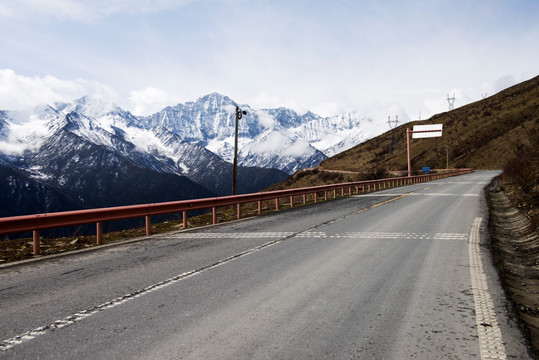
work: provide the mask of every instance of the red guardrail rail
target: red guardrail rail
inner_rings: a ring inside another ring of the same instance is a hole
[[[380,189],[388,187],[393,187],[439,179],[473,172],[471,169],[457,169],[446,172],[408,177],[402,177],[326,185],[310,187],[239,195],[159,203],[83,210],[29,215],[0,218],[0,235],[33,231],[34,255],[40,255],[39,230],[95,223],[96,225],[97,245],[102,244],[102,222],[145,217],[146,235],[151,235],[151,216],[156,215],[182,212],[183,219],[183,227],[187,229],[187,215],[189,210],[212,209],[213,224],[217,224],[217,207],[237,205],[237,219],[241,218],[241,204],[253,202],[258,202],[258,212],[260,216],[262,209],[262,201],[275,200],[275,209],[279,211],[279,199],[289,197],[289,206],[294,207],[294,197],[303,195],[303,203],[305,203],[307,194],[314,194],[314,202],[316,203],[321,192],[326,200],[328,192],[340,190],[343,197],[347,188],[349,196],[353,194],[353,189],[357,195],[362,192]]]

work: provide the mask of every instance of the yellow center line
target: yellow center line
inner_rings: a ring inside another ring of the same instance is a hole
[[[393,201],[400,199],[409,195],[413,194],[413,192],[409,192],[411,193],[401,195],[401,196],[396,197],[383,202],[372,205],[370,208],[366,208],[358,211],[356,212],[359,213],[366,211],[366,210],[374,208],[381,205],[386,204]]]
[[[427,187],[422,190],[427,190],[431,188],[432,187]]]

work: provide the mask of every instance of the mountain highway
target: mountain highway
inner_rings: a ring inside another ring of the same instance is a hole
[[[507,359],[529,359],[524,339],[510,313],[493,265],[488,242],[488,215],[484,189],[498,172],[478,171],[471,174],[350,197],[215,226],[157,235],[119,245],[0,268],[0,359]]]

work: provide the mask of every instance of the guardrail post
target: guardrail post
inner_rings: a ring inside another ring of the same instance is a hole
[[[239,202],[237,205],[237,218],[238,220],[241,219],[241,205]]]
[[[146,236],[152,235],[151,234],[151,219],[149,215],[145,216],[145,226]]]
[[[314,202],[317,203],[318,201],[318,192],[315,192],[314,197]]]
[[[97,222],[96,225],[96,244],[98,245],[102,245],[103,243],[102,228],[102,222]]]
[[[344,197],[344,188],[341,188],[341,197]]]
[[[216,207],[212,207],[212,224],[217,224],[217,209]]]
[[[290,208],[293,208],[294,206],[294,202],[293,195],[292,195],[288,198],[290,198]]]
[[[183,228],[186,229],[187,229],[188,225],[187,220],[187,211],[183,211],[182,214],[183,224]]]
[[[303,204],[305,205],[307,201],[306,198],[306,194],[303,194]]]
[[[39,230],[33,230],[33,255],[35,256],[40,255],[40,234]]]
[[[327,190],[325,190],[324,193],[324,200],[327,200]]]
[[[279,211],[279,198],[276,198],[275,201],[275,210],[278,211]]]
[[[258,215],[261,215],[262,211],[262,201],[260,200],[258,200]]]

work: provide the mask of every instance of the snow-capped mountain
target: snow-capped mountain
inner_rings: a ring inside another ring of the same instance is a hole
[[[292,110],[283,108],[254,110],[247,105],[240,105],[241,109],[248,112],[239,122],[239,148],[238,161],[240,165],[270,168],[277,168],[291,174],[302,168],[315,166],[324,159],[366,140],[362,127],[369,124],[368,120],[356,113],[350,113],[334,117],[324,118],[309,112],[300,116]],[[186,141],[203,146],[228,162],[233,161],[235,122],[235,108],[237,104],[228,97],[215,93],[200,98],[195,102],[189,102],[166,108],[155,114],[140,119],[149,128],[162,127],[179,136]]]
[[[83,97],[72,102],[43,105],[27,111],[0,111],[0,208],[13,210],[9,215],[76,208],[110,206],[230,194],[234,142],[235,102],[225,96],[214,93],[191,102],[170,107],[148,117],[137,117],[115,105],[90,97]],[[365,140],[362,129],[370,122],[354,112],[336,117],[324,118],[309,112],[301,116],[289,109],[253,109],[246,105],[240,105],[247,113],[239,122],[239,148],[238,193],[258,191],[303,168],[315,166],[325,158]],[[29,205],[39,203],[38,198],[47,205],[35,209],[28,209]],[[34,199],[27,199],[32,192],[37,194]]]
[[[94,99],[82,98],[70,104],[55,104],[51,106],[41,106],[28,111],[5,111],[0,113],[0,216],[11,216],[31,213],[168,201],[230,194],[232,165],[199,145],[188,143],[163,128],[147,129],[136,117],[115,106],[105,106]],[[240,167],[238,174],[238,192],[254,192],[286,178],[286,174],[278,170]]]

